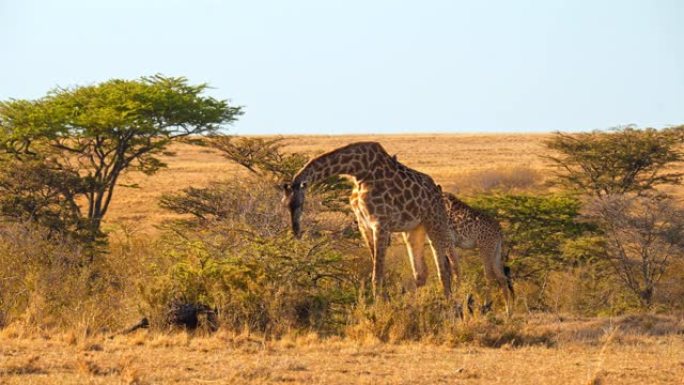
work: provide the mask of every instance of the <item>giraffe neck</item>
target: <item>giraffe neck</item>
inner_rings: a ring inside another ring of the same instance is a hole
[[[386,160],[391,159],[384,149],[377,143],[372,142],[364,143],[347,146],[321,155],[308,162],[295,176],[293,180],[295,184],[302,182],[313,184],[321,181],[333,176],[342,175],[346,175],[351,176],[357,180],[364,180],[370,178],[373,170],[377,167],[387,166],[391,164]]]

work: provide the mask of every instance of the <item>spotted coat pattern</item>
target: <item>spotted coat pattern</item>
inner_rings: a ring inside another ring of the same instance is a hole
[[[502,253],[503,234],[499,223],[493,218],[486,214],[476,210],[449,193],[444,193],[443,198],[450,221],[450,226],[455,235],[457,247],[468,249],[477,248],[485,268],[485,274],[490,282],[496,282],[503,292],[507,311],[509,315],[513,298],[513,292],[510,280],[504,268],[504,263]]]
[[[378,142],[356,142],[323,154],[311,160],[296,174],[292,182],[292,186],[303,186],[314,183],[335,175],[349,176],[354,183],[354,188],[350,198],[351,206],[356,216],[360,231],[370,251],[373,263],[372,278],[374,293],[378,294],[382,285],[385,255],[390,243],[391,233],[399,232],[403,233],[411,261],[417,286],[424,285],[427,275],[423,254],[425,240],[429,240],[445,295],[449,297],[451,290],[451,260],[455,259],[455,240],[449,228],[449,220],[442,198],[441,190],[430,176],[405,166],[389,155]]]

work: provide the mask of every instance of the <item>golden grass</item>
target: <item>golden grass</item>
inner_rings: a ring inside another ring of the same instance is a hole
[[[415,342],[398,344],[383,344],[371,339],[358,341],[334,337],[323,339],[314,334],[287,336],[277,341],[267,341],[245,333],[233,334],[221,330],[213,336],[190,336],[185,333],[159,334],[142,331],[128,336],[100,337],[85,337],[73,344],[72,336],[37,334],[28,336],[5,332],[0,335],[0,384],[208,384],[261,384],[282,383],[305,384],[425,384],[448,383],[482,384],[674,384],[684,380],[684,339],[679,335],[655,335],[628,333],[618,326],[602,329],[599,338],[582,342],[563,338],[553,347],[539,345],[515,347],[506,345],[498,349],[474,346],[449,346]],[[559,335],[580,328],[597,329],[594,323],[575,319],[567,328],[563,323],[554,323],[548,317],[534,322],[545,322],[547,327],[557,327]]]

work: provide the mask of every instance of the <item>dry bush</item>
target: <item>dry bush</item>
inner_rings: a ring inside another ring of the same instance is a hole
[[[77,328],[83,330],[93,331],[106,327],[117,325],[122,298],[118,289],[123,283],[105,258],[89,264],[84,264],[83,249],[69,240],[50,235],[43,229],[29,223],[4,222],[0,224],[0,312],[5,323],[20,321],[31,327],[52,328]]]
[[[393,296],[388,300],[372,304],[359,301],[349,320],[350,324],[345,331],[347,337],[361,342],[376,341],[396,343],[406,341],[419,341],[442,344],[457,345],[471,344],[488,347],[541,345],[550,346],[555,344],[554,334],[549,331],[526,327],[524,318],[505,321],[492,314],[488,316],[468,316],[463,321],[461,306],[455,301],[445,300],[435,285],[416,292]]]
[[[662,312],[673,311],[680,311],[684,310],[684,301],[681,300],[684,298],[684,280],[681,278],[684,277],[684,261],[673,261],[670,267],[661,280],[659,289],[655,294],[654,302],[656,303],[655,309]]]
[[[459,313],[455,303],[445,300],[443,296],[431,286],[417,292],[401,294],[396,293],[386,300],[382,300],[375,303],[367,302],[361,297],[350,315],[345,333],[350,338],[361,341],[377,340],[385,342],[397,342],[407,340],[419,340],[439,337],[441,333],[454,327],[459,321]]]
[[[672,199],[658,195],[650,196],[626,195],[610,195],[592,200],[586,206],[586,216],[600,225],[605,237],[605,252],[600,257],[607,262],[616,277],[622,282],[625,289],[631,292],[643,308],[649,308],[656,304],[656,294],[661,286],[661,280],[665,277],[673,262],[680,263],[684,262],[684,210]]]
[[[316,208],[308,210],[306,222],[311,230],[302,240],[293,240],[284,212],[280,206],[280,193],[270,182],[246,177],[214,184],[202,189],[188,189],[181,193],[163,197],[162,205],[179,213],[191,213],[191,219],[166,224],[167,231],[156,246],[155,263],[147,274],[152,278],[141,284],[140,289],[146,310],[152,317],[153,323],[160,324],[168,304],[177,301],[188,303],[199,303],[217,308],[223,326],[235,330],[247,329],[280,335],[290,329],[309,328],[323,332],[339,330],[346,305],[352,302],[356,294],[356,256],[342,252],[347,245],[359,243],[339,230],[329,231],[326,217],[315,214],[323,203],[314,195],[309,203]]]
[[[620,289],[618,281],[610,274],[609,267],[601,263],[577,266],[563,271],[552,272],[548,277],[546,291],[546,302],[552,312],[588,316],[604,316],[621,314],[635,306],[628,293]]]

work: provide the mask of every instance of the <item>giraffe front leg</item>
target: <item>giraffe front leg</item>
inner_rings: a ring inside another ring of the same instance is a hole
[[[376,224],[373,229],[374,243],[374,253],[372,278],[373,294],[376,300],[380,298],[383,288],[384,260],[387,249],[389,246],[391,233],[381,226]]]
[[[426,235],[424,227],[421,225],[410,231],[403,233],[403,238],[406,245],[408,254],[415,279],[416,287],[420,287],[425,285],[427,278],[427,266],[424,259],[424,255],[425,239]]]
[[[435,261],[437,267],[438,275],[443,287],[444,294],[447,299],[451,297],[451,270],[448,258],[450,246],[450,243],[439,237],[434,235],[432,237],[428,234]]]
[[[375,251],[373,230],[369,227],[366,219],[363,215],[359,210],[355,209],[354,212],[356,216],[357,220],[357,224],[361,235],[371,255],[371,260],[375,260]]]

